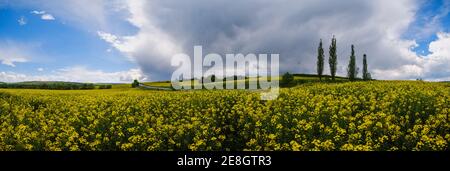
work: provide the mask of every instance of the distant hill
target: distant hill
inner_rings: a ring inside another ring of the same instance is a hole
[[[10,83],[11,84],[87,84],[85,83],[74,82],[58,81],[26,81],[22,82]]]
[[[313,74],[293,74],[295,83],[293,84],[297,85],[300,84],[311,83],[320,82],[319,78],[317,75]],[[169,81],[159,81],[155,82],[145,82],[141,84],[148,86],[166,88],[170,88],[171,86],[171,82]],[[325,76],[322,76],[322,82],[348,82],[348,78],[340,76],[336,76],[336,77],[335,81],[331,81],[331,76],[327,75],[323,75]],[[247,84],[250,82],[257,81],[257,77],[246,77],[240,76],[236,77],[235,75],[234,80],[234,82],[244,82]],[[190,82],[188,81],[183,82],[183,84],[187,84],[196,82],[200,81],[197,79],[191,79]],[[234,77],[228,77],[225,82],[232,82],[233,80],[230,80]],[[217,84],[215,83],[210,83],[206,81],[205,80],[204,84]],[[280,80],[281,80],[281,76],[274,78]],[[210,79],[209,77],[206,79]]]
[[[109,89],[113,88],[115,89],[119,88],[122,89],[131,87],[130,84],[118,83],[119,84],[99,83],[84,83],[76,82],[54,81],[25,81],[27,82],[8,83],[0,82],[0,88],[32,89],[69,90],[77,90],[100,89]],[[293,74],[295,83],[293,84],[295,85],[320,82],[319,77],[314,74]],[[233,77],[228,77],[224,83],[231,82],[245,82],[246,85],[250,83],[259,80],[255,77],[250,77],[237,76]],[[160,81],[156,82],[143,82],[142,85],[153,87],[172,88],[171,81]],[[331,80],[331,76],[327,75],[323,75],[321,82],[325,83],[330,82],[330,83],[343,82],[347,82],[348,80],[346,77],[336,76],[335,82]],[[190,83],[199,82],[199,79],[191,79]],[[274,79],[281,80],[281,76],[278,76]],[[210,83],[206,82],[203,84],[217,84],[215,83]],[[190,84],[189,81],[182,83],[185,84]],[[446,81],[443,83],[450,83],[450,81]]]
[[[4,83],[4,82],[0,83],[0,88],[4,88],[23,89],[41,89],[62,90],[78,90],[97,89],[95,88],[104,89],[109,89],[113,86],[107,84],[95,85],[97,84],[89,83],[68,82],[58,81],[25,81],[27,82],[8,83]]]

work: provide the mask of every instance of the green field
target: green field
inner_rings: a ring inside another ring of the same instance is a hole
[[[159,82],[145,82],[142,84],[149,86],[155,87],[159,87],[170,88],[171,86],[171,82],[169,81],[163,81]]]
[[[431,83],[419,81],[370,81],[364,82],[330,83],[315,83],[301,84],[292,88],[282,88],[279,97],[272,101],[261,100],[259,92],[240,90],[155,91],[131,88],[130,84],[114,84],[112,89],[100,90],[43,90],[21,89],[0,89],[0,150],[47,150],[51,151],[68,150],[91,150],[95,151],[112,150],[250,150],[294,150],[309,151],[322,150],[326,151],[335,150],[377,151],[400,150],[450,150],[450,83]],[[167,83],[149,83],[153,86],[167,86]]]

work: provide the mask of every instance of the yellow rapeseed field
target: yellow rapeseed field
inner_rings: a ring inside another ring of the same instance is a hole
[[[132,90],[34,90],[0,89],[0,150],[47,150],[51,151],[68,150],[225,150],[373,150],[450,150],[450,140],[450,84],[409,81],[374,81],[333,84],[307,84],[293,88],[281,89],[279,99],[271,101],[261,101],[259,93],[241,90],[158,91]]]

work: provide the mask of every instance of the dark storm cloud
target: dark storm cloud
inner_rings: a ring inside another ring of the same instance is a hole
[[[146,19],[150,21],[139,26],[142,32],[150,27],[155,28],[171,38],[170,42],[178,46],[183,52],[192,56],[193,46],[202,45],[205,53],[279,53],[283,71],[311,73],[315,72],[315,59],[318,42],[322,38],[327,49],[331,38],[334,34],[338,38],[339,74],[344,74],[350,50],[350,44],[356,44],[357,55],[361,58],[363,53],[368,53],[371,69],[390,69],[406,64],[415,64],[415,54],[409,52],[409,48],[414,42],[401,39],[401,35],[413,19],[416,6],[414,1],[372,1],[350,0],[343,1],[315,0],[292,1],[288,0],[275,1],[255,0],[233,1],[214,1],[208,0],[186,1],[161,0],[146,3],[142,6],[130,8],[130,11],[137,10],[143,10],[145,16],[133,16]],[[146,51],[136,50],[136,53],[130,52],[143,71],[154,76],[159,75],[168,76],[172,72],[167,72],[170,56],[161,57]]]

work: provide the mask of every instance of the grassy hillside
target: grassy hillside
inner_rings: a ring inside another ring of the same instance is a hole
[[[157,87],[170,88],[171,86],[171,82],[169,81],[161,81],[157,82],[147,82],[141,83],[148,86]]]
[[[298,80],[319,80],[319,79],[318,75],[312,74],[293,74],[295,79]],[[347,81],[348,79],[348,78],[340,76],[336,76],[335,79],[338,80],[343,80]],[[322,78],[324,80],[331,80],[331,76],[327,75],[323,75]]]

